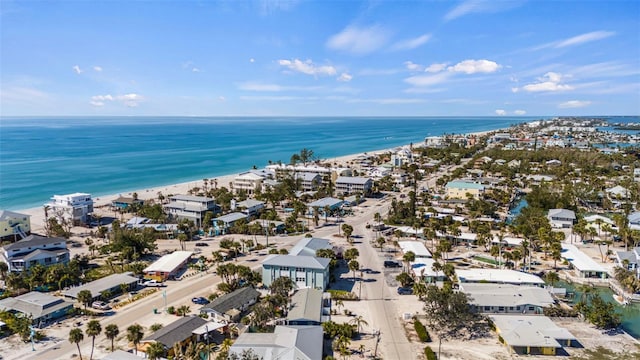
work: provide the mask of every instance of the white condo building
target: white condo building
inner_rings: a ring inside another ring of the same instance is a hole
[[[72,222],[75,225],[84,224],[88,222],[90,217],[93,212],[93,207],[94,203],[90,194],[84,193],[72,193],[74,194],[60,195],[55,195],[51,198],[51,202],[44,205],[48,207],[47,216],[60,217]]]

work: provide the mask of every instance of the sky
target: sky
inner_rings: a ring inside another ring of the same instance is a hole
[[[309,1],[259,0],[251,1],[24,1],[0,0],[0,116],[138,116],[513,116],[640,115],[640,0],[586,1],[417,0],[357,1],[353,0]]]

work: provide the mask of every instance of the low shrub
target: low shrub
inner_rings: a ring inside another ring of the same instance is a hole
[[[414,328],[421,342],[431,342],[432,340],[427,330],[423,324],[416,318],[414,318]]]
[[[358,300],[358,298],[355,293],[343,290],[328,289],[330,290],[326,290],[331,294],[331,298],[334,300]]]
[[[427,360],[437,360],[437,356],[432,349],[428,346],[426,346],[424,350],[425,355]]]

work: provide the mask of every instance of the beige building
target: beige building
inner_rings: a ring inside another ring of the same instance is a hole
[[[264,179],[264,177],[254,173],[250,172],[246,172],[241,174],[234,178],[233,184],[233,188],[235,192],[243,190],[249,195],[253,195],[257,189],[261,187]]]
[[[478,199],[484,194],[485,190],[484,185],[479,184],[471,182],[461,181],[451,181],[445,185],[446,191],[446,196],[450,199],[467,199],[470,194],[474,199]]]
[[[4,210],[0,210],[0,240],[5,240],[16,241],[24,238],[31,233],[30,215]]]

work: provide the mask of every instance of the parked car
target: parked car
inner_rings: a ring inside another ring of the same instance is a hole
[[[195,304],[205,305],[209,303],[209,300],[203,297],[194,297],[193,299],[192,297],[192,302]]]
[[[397,293],[400,295],[411,295],[413,294],[413,290],[412,288],[398,287],[397,289]]]
[[[91,305],[92,308],[100,310],[108,310],[112,308],[107,304],[107,303],[100,301],[94,301]]]
[[[163,287],[164,285],[165,284],[161,282],[154,279],[153,280],[149,280],[142,283],[143,286],[150,287]]]
[[[397,268],[402,267],[402,263],[401,265],[399,262],[391,260],[388,260],[384,261],[384,267],[387,268]]]
[[[199,242],[195,243],[195,247],[196,246],[204,247],[209,246],[207,243],[203,242]]]

